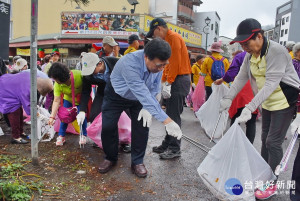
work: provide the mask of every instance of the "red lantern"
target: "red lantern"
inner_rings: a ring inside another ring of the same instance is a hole
[[[39,47],[38,52],[39,58],[44,58],[45,56],[45,54],[44,49],[40,48]]]

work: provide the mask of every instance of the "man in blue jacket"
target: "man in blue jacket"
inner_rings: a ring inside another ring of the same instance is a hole
[[[131,162],[132,172],[139,177],[147,177],[147,171],[143,163],[143,159],[145,154],[148,138],[149,129],[153,116],[158,120],[163,122],[169,135],[173,136],[180,139],[182,135],[180,128],[161,108],[159,103],[155,97],[160,92],[162,72],[171,54],[171,49],[169,44],[161,39],[155,39],[147,43],[144,50],[140,50],[127,55],[119,59],[114,68],[110,77],[111,81],[106,83],[104,94],[104,98],[102,110],[102,131],[101,136],[103,148],[106,155],[105,160],[99,165],[99,173],[107,173],[115,165],[118,158],[118,129],[117,125],[120,115],[124,110],[129,109],[132,123]]]

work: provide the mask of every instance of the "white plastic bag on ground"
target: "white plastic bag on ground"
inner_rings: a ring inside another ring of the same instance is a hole
[[[221,200],[244,200],[248,201],[255,200],[254,192],[256,184],[276,179],[275,176],[269,166],[248,140],[240,126],[236,123],[234,123],[221,140],[214,146],[200,165],[198,169],[197,169],[200,176],[204,183],[217,198]]]
[[[54,126],[49,126],[48,123],[50,116],[50,114],[47,109],[40,107],[38,107],[37,113],[38,111],[39,115],[37,118],[37,129],[38,139],[41,141],[50,141],[54,138],[55,132],[54,130]],[[39,139],[43,138],[42,139],[42,140]]]
[[[1,127],[0,128],[0,136],[4,135],[4,133]]]
[[[209,138],[211,138],[213,134],[213,139],[217,139],[221,138],[223,133],[226,128],[228,117],[228,112],[225,112],[221,113],[221,116],[216,130],[214,134],[213,133],[214,130],[217,124],[218,118],[219,120],[219,115],[220,101],[223,97],[228,91],[229,89],[225,84],[219,85],[212,84],[212,93],[208,100],[201,106],[199,110],[195,113],[200,122],[201,126],[205,131]]]

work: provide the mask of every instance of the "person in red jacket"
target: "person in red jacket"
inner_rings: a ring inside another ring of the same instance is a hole
[[[91,20],[88,24],[88,30],[99,30],[99,23],[96,19],[95,15],[92,15],[91,18]]]

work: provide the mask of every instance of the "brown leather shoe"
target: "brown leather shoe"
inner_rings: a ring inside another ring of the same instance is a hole
[[[114,162],[110,161],[106,159],[99,165],[98,171],[103,174],[109,171],[116,163],[117,162]]]
[[[133,165],[133,163],[131,166],[132,172],[136,175],[141,178],[145,178],[147,175],[147,170],[144,165],[144,164]]]

